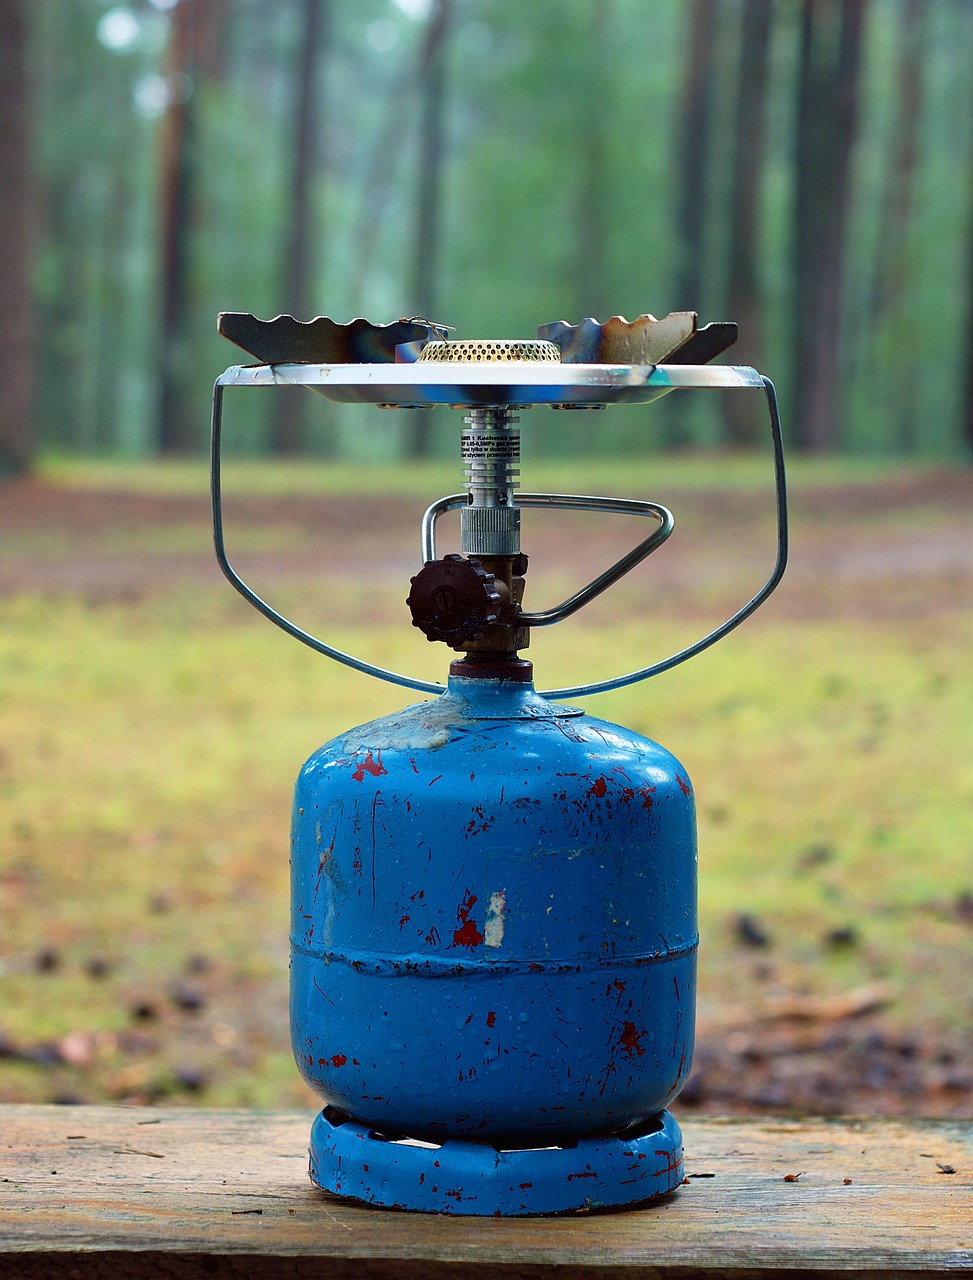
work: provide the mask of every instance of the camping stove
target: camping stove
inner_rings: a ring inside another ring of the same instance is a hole
[[[541,326],[536,340],[464,342],[420,319],[382,325],[223,314],[219,331],[258,357],[257,366],[229,368],[215,383],[211,493],[217,558],[235,589],[288,634],[342,664],[428,695],[413,707],[342,733],[310,756],[297,779],[292,830],[291,1026],[297,1067],[325,1104],[311,1132],[311,1177],[320,1188],[370,1204],[445,1213],[493,1215],[547,1214],[639,1204],[674,1189],[683,1179],[681,1132],[667,1108],[689,1074],[693,1046],[696,951],[696,838],[692,787],[681,764],[659,744],[579,710],[574,700],[656,676],[704,650],[746,619],[778,585],[786,561],[786,504],[780,427],[773,385],[751,368],[707,365],[736,338],[733,324],[698,325],[689,313]],[[303,385],[334,401],[423,409],[444,405],[462,411],[463,490],[431,503],[421,525],[421,562],[407,592],[412,625],[456,652],[445,687],[374,666],[307,633],[255,594],[230,565],[224,544],[220,471],[222,402],[226,388]],[[524,652],[534,629],[567,619],[663,544],[673,530],[672,514],[658,502],[519,491],[518,408],[541,405],[566,411],[648,401],[681,388],[757,389],[767,398],[775,468],[778,539],[777,560],[764,586],[726,622],[677,654],[612,679],[537,692]],[[630,552],[564,601],[535,611],[524,607],[528,560],[521,548],[520,512],[529,507],[606,511],[645,517],[650,531]],[[437,521],[455,508],[461,510],[461,554],[438,555]]]

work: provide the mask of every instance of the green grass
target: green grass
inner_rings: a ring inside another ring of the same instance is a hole
[[[307,1103],[287,1048],[287,834],[292,780],[303,758],[335,733],[412,701],[409,693],[348,672],[283,637],[235,596],[214,573],[212,584],[133,592],[125,599],[60,592],[0,598],[0,1101],[76,1096],[88,1101],[185,1096],[194,1071],[208,1082],[202,1097],[211,1104],[267,1106]],[[897,994],[888,1017],[913,1031],[973,1030],[969,988],[973,928],[956,907],[973,891],[973,663],[973,609],[941,582],[943,611],[856,617],[845,592],[835,616],[819,606],[792,623],[772,607],[695,661],[650,683],[589,700],[588,709],[659,739],[683,761],[694,781],[699,805],[702,1003],[710,1012],[755,1005],[769,990],[837,993],[881,979]],[[537,637],[533,652],[541,688],[611,674],[665,655],[703,629],[695,616],[673,616],[657,593],[649,617],[635,613],[635,596],[623,586],[612,626],[598,608]],[[369,602],[366,582],[332,587],[283,585],[287,606],[323,606],[329,640],[384,665],[440,679],[448,656]],[[47,470],[62,485],[203,494],[206,478],[197,462],[143,467],[61,463]],[[353,469],[232,464],[240,491],[281,494],[365,483]],[[93,531],[91,548],[170,552],[204,545],[205,525],[169,530]],[[748,459],[661,461],[673,485],[748,487],[756,473]],[[437,467],[366,474],[391,492],[436,492],[456,482]],[[868,476],[857,464],[798,462],[791,470],[797,486],[863,483]],[[742,951],[733,924],[743,912],[760,918],[773,943],[764,953]],[[68,543],[40,524],[18,535],[35,556],[63,553]],[[304,545],[290,525],[240,531],[255,547]],[[624,488],[622,472],[584,473],[593,488]],[[172,996],[188,982],[205,1001],[193,1012]],[[835,948],[828,935],[852,926],[859,945]],[[3,1058],[3,1036],[27,1056]],[[91,961],[108,962],[110,973],[93,978]],[[908,509],[880,520],[919,521]]]
[[[66,1091],[88,1099],[158,1097],[180,1089],[177,1076],[187,1063],[208,1078],[207,1101],[246,1105],[289,1104],[306,1100],[286,1053],[287,833],[291,780],[304,756],[337,731],[403,705],[410,695],[359,677],[298,648],[239,606],[187,588],[173,597],[92,607],[73,597],[8,599],[0,605],[0,808],[3,1002],[0,1029],[21,1046],[90,1033],[90,1061],[80,1065],[0,1064],[0,1099],[44,1099]],[[958,896],[972,887],[969,814],[973,804],[971,618],[964,613],[915,635],[865,624],[811,623],[792,629],[764,619],[668,677],[592,700],[589,710],[629,725],[669,745],[693,775],[699,799],[704,1002],[746,1000],[749,966],[733,942],[732,921],[742,911],[760,916],[774,938],[768,957],[786,987],[833,993],[881,977],[900,994],[892,1015],[914,1026],[973,1025],[967,982],[973,933],[952,911]],[[557,632],[545,646],[544,683],[569,678],[582,648],[596,669],[640,661],[644,628],[628,625]],[[195,1014],[175,1008],[170,993],[195,955],[209,958],[206,1007]],[[402,627],[376,627],[365,638],[391,665],[410,666],[414,645]],[[142,1002],[155,1007],[147,1048],[132,1052],[133,1011]],[[843,953],[825,945],[827,933],[850,924],[860,932],[862,945]],[[95,955],[109,958],[114,971],[97,982],[84,969]],[[361,648],[361,628],[338,627],[336,643]],[[46,948],[59,957],[56,972],[39,972],[35,957]],[[675,631],[662,625],[652,643],[676,643]]]
[[[571,489],[582,481],[594,491],[625,493],[648,484],[652,488],[746,490],[767,488],[771,471],[769,454],[686,453],[649,456],[638,460],[610,458],[533,459],[525,436],[522,481],[525,488]],[[409,497],[450,492],[461,486],[461,468],[451,461],[411,463],[300,460],[289,462],[261,459],[228,459],[223,466],[223,485],[227,493],[273,496],[300,494],[384,494]],[[39,466],[40,477],[68,487],[186,495],[205,494],[208,489],[208,460],[199,458],[135,462],[47,457]],[[928,465],[881,459],[830,456],[790,458],[788,462],[788,483],[795,492],[813,488],[882,483],[892,478],[935,470]]]

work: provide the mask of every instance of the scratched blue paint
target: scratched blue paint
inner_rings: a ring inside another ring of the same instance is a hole
[[[681,1132],[671,1114],[665,1111],[651,1123],[625,1135],[594,1135],[569,1146],[543,1149],[500,1149],[489,1143],[457,1139],[422,1147],[397,1141],[325,1110],[314,1120],[311,1143],[311,1177],[316,1183],[341,1195],[372,1204],[459,1215],[515,1216],[576,1211],[641,1204],[673,1190],[683,1179]]]
[[[453,677],[444,696],[352,730],[322,747],[304,764],[296,789],[293,829],[291,1022],[294,1053],[302,1074],[328,1105],[379,1131],[438,1143],[482,1140],[503,1147],[556,1144],[636,1126],[661,1112],[679,1091],[691,1067],[697,938],[695,821],[691,786],[679,762],[661,746],[625,729],[539,697],[529,684]],[[322,1146],[316,1153],[319,1180],[333,1188],[337,1155]],[[676,1176],[672,1144],[666,1147],[667,1181]],[[411,1205],[404,1177],[393,1202]]]

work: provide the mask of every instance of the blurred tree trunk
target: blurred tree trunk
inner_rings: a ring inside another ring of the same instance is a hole
[[[908,331],[906,290],[908,238],[912,219],[919,154],[919,131],[923,91],[923,41],[927,0],[904,0],[901,19],[893,153],[887,171],[876,258],[875,279],[870,314],[863,318],[867,333],[878,335],[891,329],[895,338]],[[907,452],[915,445],[915,417],[917,405],[913,372],[902,362],[883,361],[887,368],[882,380],[895,437],[889,443]]]
[[[963,373],[965,385],[965,411],[962,424],[962,441],[968,453],[967,462],[973,461],[973,202],[968,214],[967,251],[968,256],[967,265],[966,298],[968,310],[965,350],[965,369]],[[971,169],[973,169],[973,147],[971,147]]]
[[[288,211],[289,219],[284,255],[282,296],[280,310],[289,312],[299,320],[310,320],[317,312],[310,292],[317,262],[312,236],[316,241],[318,229],[314,219],[315,185],[323,130],[319,93],[323,56],[326,52],[330,19],[330,0],[300,0],[301,17],[292,133],[293,145]],[[300,451],[305,441],[308,392],[302,389],[282,389],[275,397],[272,427],[272,447],[275,453],[294,455]]]
[[[758,262],[760,242],[760,182],[764,163],[768,58],[773,11],[772,0],[743,0],[734,128],[727,319],[738,322],[740,337],[732,356],[736,363],[760,366],[762,341],[761,300]],[[750,446],[756,442],[756,421],[750,397],[731,395],[726,398],[726,416],[730,443]]]
[[[4,260],[0,280],[0,348],[4,355],[3,376],[0,380],[0,475],[21,474],[29,469],[33,453],[31,424],[32,380],[30,197],[31,186],[30,173],[27,72],[26,0],[0,0],[0,175],[0,242],[3,246]]]
[[[612,78],[608,55],[608,33],[612,23],[612,0],[600,0],[591,10],[585,61],[587,90],[581,97],[582,117],[580,133],[577,266],[576,275],[580,316],[591,315],[603,321],[609,318],[611,302],[607,295],[607,256],[608,234],[606,211],[607,204],[606,121],[611,115],[608,103]]]
[[[867,0],[802,0],[796,139],[796,171],[793,239],[794,251],[794,421],[797,447],[814,452],[829,452],[836,446],[838,433],[837,412],[845,244],[849,212],[860,72],[862,33]]]
[[[706,237],[712,133],[712,110],[715,62],[715,0],[692,0],[687,7],[689,28],[675,135],[677,148],[672,169],[676,176],[674,297],[673,310],[702,310],[705,287]],[[699,407],[694,397],[671,396],[663,419],[665,443],[671,448],[687,445],[692,437],[692,417]]]
[[[715,0],[692,0],[689,12],[689,36],[682,89],[678,132],[678,152],[675,165],[678,181],[676,242],[679,248],[676,288],[677,308],[681,310],[701,308],[704,282],[707,180],[710,160],[711,114],[714,63]]]
[[[207,76],[218,74],[222,64],[222,13],[224,0],[179,0],[171,12],[169,37],[164,67],[170,99],[160,125],[160,336],[157,443],[160,452],[188,450],[195,443],[198,406],[187,403],[190,316],[191,246],[196,198],[196,179],[193,156],[199,83]]]
[[[443,111],[445,84],[445,57],[451,14],[451,0],[434,0],[421,47],[417,75],[420,98],[420,128],[417,203],[413,249],[414,253],[412,293],[417,315],[435,321],[438,302],[439,243],[441,232],[441,205],[444,149],[443,136]],[[417,410],[409,413],[410,438],[407,447],[408,456],[418,458],[428,457],[431,446],[431,410]]]
[[[354,254],[354,271],[350,293],[357,300],[365,293],[383,221],[396,184],[397,173],[403,156],[402,133],[403,102],[407,100],[414,77],[413,67],[407,63],[387,83],[382,123],[371,147],[363,178],[357,217],[354,224],[355,247]]]

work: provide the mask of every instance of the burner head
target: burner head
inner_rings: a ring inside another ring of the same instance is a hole
[[[514,361],[559,363],[561,359],[560,349],[554,342],[540,340],[519,341],[515,340],[446,340],[429,342],[423,347],[419,357],[420,361],[476,363]]]

